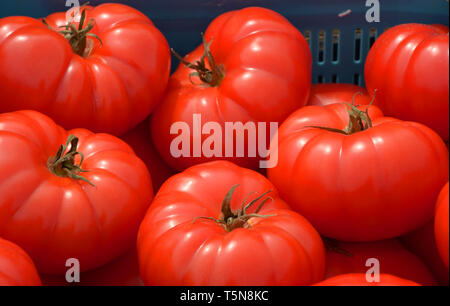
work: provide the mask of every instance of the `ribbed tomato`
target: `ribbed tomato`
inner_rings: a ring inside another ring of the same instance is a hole
[[[144,164],[127,144],[115,137],[107,134],[95,134],[87,130],[81,129],[66,131],[56,124],[48,117],[34,111],[22,111],[0,115],[0,236],[18,244],[32,257],[41,273],[62,274],[66,272],[66,260],[72,258],[78,259],[82,272],[102,265],[123,254],[135,244],[138,228],[152,199],[153,194],[150,176]]]
[[[207,29],[204,38],[204,44],[185,57],[176,72],[171,76],[165,98],[152,117],[152,133],[155,144],[162,157],[175,169],[182,170],[192,165],[219,159],[225,159],[249,168],[256,168],[261,155],[247,152],[265,144],[261,140],[266,140],[270,134],[269,123],[281,123],[293,111],[306,104],[310,90],[312,61],[311,53],[306,41],[300,32],[282,16],[275,12],[264,8],[251,7],[236,11],[227,12],[214,20]],[[235,132],[226,133],[226,124],[244,124],[248,135],[243,141],[244,152],[240,152],[237,148],[241,143]],[[180,144],[177,140],[180,136],[186,139],[180,156],[174,153],[171,144],[178,150]],[[214,145],[205,141],[211,137],[217,140]],[[213,152],[205,152],[202,146],[212,148]],[[257,141],[249,150],[248,147],[252,140]],[[194,122],[194,115],[202,118]],[[269,145],[269,138],[265,143],[266,149]],[[267,124],[261,128],[258,123]],[[263,135],[260,139],[255,135]]]
[[[170,69],[170,51],[165,38],[146,16],[133,8],[119,4],[105,4],[95,7],[86,7],[84,21],[80,28],[82,12],[77,13],[73,21],[66,19],[66,13],[56,13],[45,18],[47,25],[43,21],[27,17],[7,17],[0,20],[0,112],[33,109],[44,113],[66,128],[87,128],[93,131],[121,134],[145,119],[162,97],[168,81]],[[70,23],[74,25],[73,29],[60,27]],[[57,31],[67,31],[60,35]],[[98,39],[90,35],[96,35]]]
[[[367,88],[371,94],[377,89],[376,97],[377,103],[386,115],[401,119],[423,123],[433,129],[445,140],[449,140],[449,38],[448,31],[440,27],[417,24],[404,24],[389,29],[378,38],[368,54],[365,66],[365,77]]]
[[[357,85],[340,83],[326,83],[324,84],[315,84],[312,86],[310,96],[307,105],[325,106],[326,105],[338,103],[350,103],[354,100],[354,105],[366,105],[370,104],[371,100],[370,96],[368,94],[366,89]]]
[[[446,266],[449,267],[449,183],[447,183],[441,192],[438,199],[436,208],[435,221],[435,233],[438,249],[443,260]]]
[[[325,250],[320,236],[305,218],[290,210],[284,201],[280,199],[273,185],[262,175],[254,171],[239,167],[229,162],[219,161],[194,166],[168,180],[158,192],[140,228],[137,244],[141,275],[146,285],[308,285],[321,280],[323,276],[325,261]]]
[[[41,286],[41,281],[33,261],[25,251],[15,244],[0,238],[0,286]]]
[[[291,207],[303,215],[325,236],[346,241],[371,241],[396,237],[422,226],[432,218],[435,200],[443,184],[448,181],[448,151],[441,138],[430,129],[419,123],[401,121],[393,118],[383,117],[377,108],[364,106],[358,110],[353,106],[349,116],[350,106],[343,104],[334,104],[325,107],[311,106],[304,107],[291,115],[280,128],[278,134],[279,143],[274,143],[271,147],[271,154],[278,154],[278,165],[268,170],[268,176]],[[361,110],[374,110],[368,115]]]
[[[380,274],[380,282],[368,282],[366,278],[366,274],[360,274],[356,273],[354,274],[347,274],[339,275],[316,284],[314,286],[420,286],[420,285],[412,281],[404,279],[394,276],[387,274]]]

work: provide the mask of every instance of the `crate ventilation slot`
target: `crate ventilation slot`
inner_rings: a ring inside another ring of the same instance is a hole
[[[326,37],[326,32],[325,30],[321,30],[319,31],[318,40],[318,62],[319,64],[323,64],[325,63],[326,47],[326,41],[325,43]]]
[[[340,32],[338,29],[334,29],[336,30],[333,30],[333,40],[332,57],[332,61],[333,63],[337,63],[339,62],[339,58],[340,40]]]
[[[359,62],[361,61],[362,45],[362,38],[363,30],[359,28],[355,30],[355,41],[354,60],[355,62]]]

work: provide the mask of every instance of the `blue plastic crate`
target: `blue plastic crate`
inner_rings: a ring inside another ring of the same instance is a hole
[[[446,0],[380,0],[380,23],[368,23],[365,18],[368,8],[365,0],[90,0],[91,4],[96,5],[107,2],[117,2],[127,4],[140,10],[150,17],[167,38],[171,46],[181,54],[185,54],[191,51],[201,42],[200,35],[214,18],[224,12],[249,6],[260,6],[272,9],[282,14],[286,17],[308,37],[314,59],[313,74],[313,82],[334,82],[364,84],[363,76],[364,62],[371,44],[386,28],[396,25],[409,22],[428,23],[438,23],[448,25],[449,5]],[[37,17],[43,17],[52,12],[65,10],[66,0],[0,0],[0,17],[12,15],[23,15]],[[348,10],[352,10],[350,14],[342,18],[337,15]],[[177,67],[175,58],[173,69]]]

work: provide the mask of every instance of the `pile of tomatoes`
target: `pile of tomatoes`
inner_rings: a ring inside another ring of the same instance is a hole
[[[270,10],[254,7],[228,12],[216,18],[205,31],[202,44],[185,58],[173,51],[182,63],[170,77],[171,51],[165,38],[145,14],[123,4],[104,4],[96,7],[84,6],[70,13],[55,13],[41,20],[24,17],[0,18],[0,285],[277,285],[448,285],[449,244],[449,148],[449,41],[448,28],[436,25],[408,24],[393,27],[380,36],[368,54],[365,69],[366,89],[348,84],[311,84],[312,60],[310,48],[301,33],[282,16]],[[239,134],[213,134],[230,123],[243,123],[247,128],[243,155],[232,155],[223,144],[232,144],[231,152],[239,146]],[[267,156],[257,158],[249,153],[266,140]],[[187,130],[188,142],[177,142],[176,122]],[[262,159],[277,161],[267,169],[258,168]],[[210,124],[199,127],[192,119],[197,115]],[[276,134],[270,135],[268,123],[280,125]],[[174,148],[191,154],[173,155]],[[252,143],[250,135],[264,135]]]

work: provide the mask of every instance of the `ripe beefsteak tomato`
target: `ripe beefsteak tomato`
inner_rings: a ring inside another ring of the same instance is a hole
[[[326,242],[327,248],[327,260],[325,277],[330,278],[338,275],[352,273],[366,273],[372,266],[371,264],[367,265],[369,259],[377,259],[379,263],[379,267],[382,272],[413,281],[423,285],[432,286],[437,284],[436,280],[428,268],[417,256],[406,249],[399,240],[385,240],[381,241],[364,243],[354,243],[334,241]]]
[[[447,183],[441,192],[438,199],[436,208],[435,221],[435,235],[438,249],[443,260],[448,269],[449,265],[449,183]]]
[[[325,250],[320,236],[306,219],[289,209],[286,203],[280,199],[273,185],[261,174],[225,161],[217,161],[194,166],[170,178],[159,190],[140,228],[137,244],[141,275],[146,285],[307,285],[320,281],[323,277],[325,262]]]
[[[325,106],[326,105],[338,103],[349,103],[353,101],[355,105],[367,105],[371,103],[371,99],[366,89],[357,85],[341,83],[342,84],[332,83],[325,83],[323,84],[314,84],[311,89],[311,93],[307,105]]]
[[[382,116],[378,108],[371,106],[362,106],[358,108],[344,104],[334,104],[323,107],[315,106],[307,106],[292,114],[281,126],[278,133],[279,144],[271,146],[271,154],[278,154],[278,165],[268,170],[268,177],[278,189],[282,198],[295,210],[306,217],[324,236],[345,241],[372,241],[393,238],[418,228],[433,218],[435,200],[443,184],[448,181],[448,151],[442,139],[429,128],[419,123],[407,122]]]
[[[66,260],[72,258],[78,259],[82,272],[103,265],[121,255],[135,245],[138,228],[153,197],[152,185],[149,173],[144,164],[127,144],[115,137],[107,134],[96,134],[84,129],[66,131],[46,116],[34,111],[19,111],[19,112],[0,114],[0,236],[18,244],[28,252],[35,262],[40,273],[49,274],[63,274],[67,271]]]
[[[438,27],[419,24],[404,24],[389,29],[378,38],[368,54],[365,66],[365,77],[367,88],[371,94],[377,89],[376,98],[377,104],[386,115],[401,119],[423,123],[433,129],[445,140],[449,141],[449,37],[448,32]]]
[[[170,69],[170,50],[164,37],[146,16],[133,8],[119,4],[103,4],[96,7],[87,7],[69,14],[74,20],[66,20],[66,13],[55,13],[44,19],[47,25],[43,21],[27,17],[7,17],[0,20],[0,112],[6,112],[27,109],[37,110],[46,114],[67,129],[83,127],[95,132],[105,132],[120,135],[136,125],[147,117],[162,97],[168,81]],[[60,28],[70,23],[74,27]]]
[[[245,167],[255,169],[260,158],[249,153],[238,154],[236,149],[240,142],[234,133],[225,134],[225,123],[239,123],[247,126],[248,135],[265,135],[261,139],[269,138],[270,132],[267,125],[271,122],[280,123],[296,109],[305,105],[309,95],[311,82],[312,57],[308,44],[300,32],[283,17],[275,12],[264,8],[252,7],[226,13],[215,19],[208,28],[204,36],[204,44],[185,57],[176,72],[171,76],[166,96],[152,117],[152,133],[155,144],[162,157],[175,169],[182,170],[193,165],[219,159],[225,159]],[[171,131],[175,124],[180,122],[186,124],[190,130],[186,137],[190,152],[179,157],[175,157],[171,150],[171,143],[180,136]],[[212,133],[222,144],[209,145],[214,148],[214,154],[195,152],[194,147],[198,144],[205,144]],[[193,116],[200,115],[205,127],[195,127]],[[206,122],[213,122],[221,127],[222,134],[216,133],[217,128],[209,129]],[[226,138],[233,147],[233,155],[226,151]],[[247,151],[249,140],[245,137],[245,150]],[[266,123],[266,127],[258,128],[258,123]],[[268,149],[270,139],[265,142]]]
[[[25,251],[15,244],[0,238],[0,286],[41,286],[41,281],[33,261]]]
[[[400,278],[392,275],[386,274],[380,274],[380,282],[368,282],[366,278],[366,274],[358,273],[351,274],[345,274],[336,276],[325,280],[321,282],[314,285],[315,286],[370,286],[420,286],[420,285],[412,281]]]

